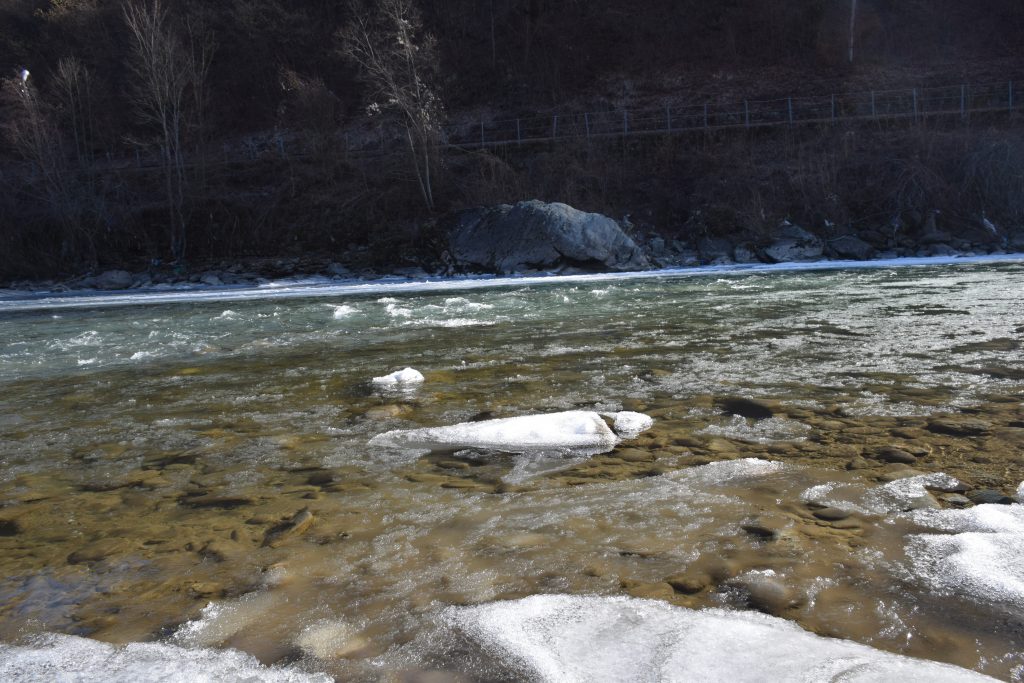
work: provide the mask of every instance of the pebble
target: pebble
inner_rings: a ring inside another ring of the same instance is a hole
[[[812,511],[812,514],[819,519],[825,521],[835,521],[844,520],[850,516],[851,512],[837,508],[831,507],[827,507]]]
[[[913,464],[917,462],[915,456],[908,452],[892,446],[886,446],[879,449],[875,452],[875,457],[880,460],[890,463]]]
[[[117,538],[109,538],[96,541],[85,546],[69,554],[66,561],[71,564],[98,562],[111,556],[125,551],[129,548],[129,544],[124,540]]]
[[[967,493],[966,496],[970,501],[977,505],[986,504],[994,504],[1009,505],[1015,503],[1012,498],[998,491],[990,489],[982,489],[973,491]]]
[[[774,615],[779,615],[788,609],[797,605],[802,601],[796,592],[777,579],[768,577],[756,576],[739,582],[747,592],[750,606],[760,611]]]

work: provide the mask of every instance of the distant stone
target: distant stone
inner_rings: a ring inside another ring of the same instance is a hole
[[[131,287],[134,281],[133,276],[129,272],[122,270],[109,270],[91,279],[91,286],[97,289],[108,290],[114,290],[127,289]]]
[[[208,272],[203,274],[200,278],[200,283],[205,285],[212,286],[221,286],[224,284],[220,277],[216,273]]]
[[[776,578],[756,575],[749,578],[744,578],[737,580],[747,592],[750,606],[760,611],[774,615],[779,615],[788,609],[796,606],[802,602],[802,598],[791,588],[787,586]]]
[[[458,214],[450,231],[450,252],[455,263],[464,268],[481,269],[502,274],[518,273],[532,268],[545,269],[563,265],[583,266],[595,270],[623,271],[650,268],[650,263],[639,246],[610,218],[600,214],[583,212],[561,203],[548,203],[532,200],[515,204],[467,210]]]
[[[732,263],[733,249],[733,245],[729,240],[721,238],[703,238],[698,244],[698,250],[703,261],[707,263],[712,263],[725,260]]]
[[[800,227],[787,222],[780,226],[776,232],[776,240],[764,250],[767,257],[776,262],[810,261],[820,259],[824,252],[824,243],[822,239]]]
[[[748,264],[759,263],[760,259],[753,245],[748,243],[744,243],[736,246],[733,252],[733,257],[736,263],[743,264]]]
[[[875,249],[872,245],[856,236],[850,235],[845,235],[829,241],[829,246],[836,255],[842,258],[858,260],[867,260],[871,258],[875,255]]]

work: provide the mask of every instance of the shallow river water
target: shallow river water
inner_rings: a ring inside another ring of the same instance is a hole
[[[597,680],[588,664],[632,633],[616,662],[596,669],[610,680],[687,680],[666,656],[704,655],[729,639],[730,625],[708,643],[685,634],[717,628],[692,619],[764,613],[765,639],[747,636],[764,669],[801,651],[804,632],[970,669],[1004,680],[1024,680],[1024,506],[1010,502],[1024,493],[1024,261],[1008,260],[821,270],[764,270],[401,286],[276,288],[218,293],[0,301],[0,643],[0,677],[47,680],[47,672],[93,665],[135,681],[160,669],[190,681],[195,671],[284,681],[322,674],[344,680]],[[601,455],[511,454],[474,450],[423,453],[368,444],[380,432],[568,410],[638,411],[655,418],[653,428]],[[424,383],[391,390],[370,379],[410,366],[424,373]],[[723,649],[716,664],[687,675],[740,680]],[[538,643],[527,639],[541,624],[557,633]]]

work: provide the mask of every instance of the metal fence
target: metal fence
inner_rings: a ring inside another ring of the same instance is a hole
[[[791,97],[769,100],[747,100],[729,105],[715,104],[678,104],[656,109],[621,109],[452,124],[445,127],[443,133],[444,145],[450,147],[475,148],[608,137],[682,133],[693,131],[893,119],[920,119],[937,116],[959,116],[967,120],[973,113],[1018,111],[1024,103],[1024,93],[1011,81],[992,84],[886,90],[807,97]]]

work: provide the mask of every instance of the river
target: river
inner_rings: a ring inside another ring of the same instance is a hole
[[[716,269],[694,272],[401,284],[281,285],[259,289],[86,296],[53,295],[0,299],[0,623],[0,672],[30,680],[46,668],[102,660],[129,679],[154,661],[187,679],[186,668],[285,681],[323,674],[343,680],[586,680],[586,663],[614,640],[593,625],[628,610],[639,641],[621,655],[640,680],[658,680],[659,646],[682,652],[696,617],[762,613],[770,632],[759,658],[794,652],[787,639],[812,633],[965,668],[1006,680],[1024,679],[1024,505],[1009,504],[1024,479],[1024,260],[1014,258],[877,263],[869,267]],[[369,444],[380,433],[559,411],[638,412],[654,417],[654,427],[604,453],[504,453],[478,448],[428,452]],[[535,625],[559,622],[588,636],[524,644]],[[409,366],[422,372],[424,383],[387,387],[370,380]],[[509,635],[543,600],[544,618]],[[228,649],[256,657],[225,663],[215,658]],[[154,642],[152,651],[102,647]],[[771,630],[797,625],[797,635]]]

